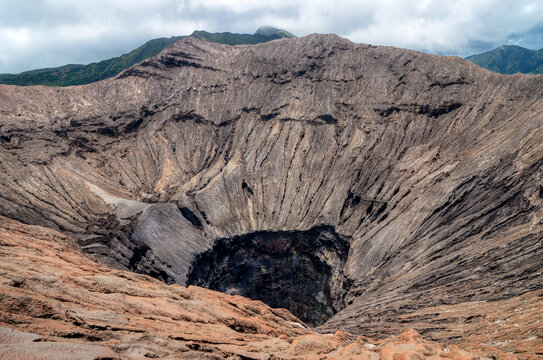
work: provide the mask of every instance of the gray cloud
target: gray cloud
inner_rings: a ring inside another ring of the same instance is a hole
[[[473,53],[489,50],[502,44],[515,44],[532,48],[543,48],[543,2],[531,0],[504,1],[496,0],[424,0],[409,2],[401,0],[361,1],[333,0],[272,0],[266,1],[244,0],[65,0],[46,0],[20,1],[0,0],[0,72],[18,72],[36,68],[57,66],[69,63],[87,63],[119,55],[129,51],[150,39],[158,37],[190,34],[193,30],[244,32],[253,33],[260,25],[271,25],[284,28],[300,36],[315,32],[337,34],[358,42],[405,47],[434,53],[464,56]]]

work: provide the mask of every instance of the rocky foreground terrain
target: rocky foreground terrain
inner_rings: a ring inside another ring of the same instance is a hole
[[[541,318],[543,310],[537,306],[543,296],[543,291],[527,294],[521,302],[506,303],[472,304],[471,307],[484,306],[484,319],[471,320],[462,330],[469,331],[471,340],[455,345],[425,341],[414,329],[379,341],[341,331],[327,334],[315,333],[284,309],[272,309],[261,302],[191,286],[167,285],[144,275],[104,267],[83,256],[71,239],[56,231],[0,218],[0,302],[0,359],[116,359],[120,358],[271,359],[405,359],[429,357],[436,359],[467,359],[479,357],[515,358],[497,346],[481,345],[481,341],[497,344],[505,344],[518,355],[528,358],[543,350],[542,343],[529,335],[542,329],[535,319]],[[469,315],[470,309],[448,308],[444,310],[432,309],[431,312],[452,313],[447,319]],[[489,334],[490,324],[500,323],[499,334]],[[520,315],[514,309],[522,310]]]
[[[427,356],[472,356],[537,358],[543,355],[543,264],[543,76],[505,75],[489,72],[459,58],[434,56],[401,49],[355,44],[333,35],[315,35],[248,46],[229,46],[186,38],[114,78],[84,86],[61,88],[0,86],[0,213],[2,217],[2,337],[8,351],[69,349],[73,352],[89,351],[89,357],[140,356],[185,356],[202,351],[222,357],[348,356],[348,351],[372,351],[366,357],[394,358],[386,344]],[[237,294],[292,311],[275,310]],[[226,295],[195,287],[191,284],[222,291]]]

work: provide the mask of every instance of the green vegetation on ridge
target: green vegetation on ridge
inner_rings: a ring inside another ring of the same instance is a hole
[[[253,34],[237,34],[228,32],[218,33],[211,33],[204,31],[194,31],[191,36],[204,40],[220,43],[231,45],[252,44],[261,43],[281,38],[291,38],[296,37],[287,31],[270,27],[261,27]]]
[[[53,68],[40,69],[23,72],[19,74],[0,74],[0,83],[25,86],[30,85],[64,86],[88,84],[114,76],[123,70],[137,63],[157,54],[166,47],[183,38],[182,36],[175,37],[152,39],[141,46],[126,54],[117,57],[86,65],[78,65],[74,64]]]
[[[543,74],[543,49],[537,50],[531,50],[519,46],[505,45],[487,52],[466,57],[466,59],[482,67],[492,71],[504,74],[524,73],[529,74]]]
[[[33,85],[64,86],[88,84],[114,76],[131,66],[148,58],[156,55],[168,46],[185,37],[186,36],[176,36],[174,37],[153,39],[128,53],[117,57],[86,65],[72,64],[54,68],[37,69],[16,74],[0,74],[0,84],[6,84],[24,86]],[[232,45],[261,43],[281,38],[296,37],[287,31],[270,27],[262,27],[253,34],[236,34],[227,32],[221,33],[211,33],[204,31],[195,31],[191,36],[204,40]]]

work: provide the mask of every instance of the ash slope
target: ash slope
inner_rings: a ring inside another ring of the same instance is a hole
[[[233,47],[186,38],[112,79],[85,86],[62,88],[0,86],[0,188],[0,214],[27,223],[54,228],[76,237],[82,249],[110,266],[147,273],[166,281],[183,284],[193,256],[212,247],[212,240],[262,231],[306,230],[319,225],[331,225],[338,233],[351,239],[350,253],[343,271],[352,282],[346,297],[346,307],[323,325],[322,330],[342,328],[378,336],[398,330],[394,322],[398,315],[429,306],[508,298],[541,287],[543,246],[543,76],[505,76],[489,72],[459,58],[433,56],[403,49],[356,44],[333,35],[313,35],[298,39],[286,39],[258,45]]]

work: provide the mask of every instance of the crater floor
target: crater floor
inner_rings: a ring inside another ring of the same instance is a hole
[[[212,248],[196,257],[187,276],[187,284],[200,286],[230,294],[234,294],[262,301],[271,307],[286,309],[310,326],[320,325],[337,312],[345,307],[344,300],[349,284],[342,271],[348,256],[349,242],[337,234],[332,227],[326,226],[303,231],[279,232],[258,232],[227,239],[220,239],[215,242]]]

